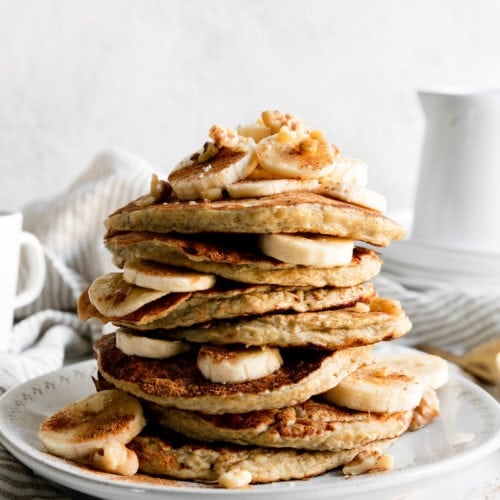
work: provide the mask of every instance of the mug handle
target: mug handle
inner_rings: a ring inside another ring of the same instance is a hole
[[[45,281],[46,268],[44,255],[42,246],[37,237],[30,233],[22,231],[20,241],[21,246],[26,248],[26,253],[28,269],[28,273],[24,289],[17,294],[14,301],[14,309],[22,307],[32,302],[37,299],[41,292]]]

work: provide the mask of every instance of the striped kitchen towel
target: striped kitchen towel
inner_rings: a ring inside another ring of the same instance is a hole
[[[413,326],[411,331],[398,341],[411,346],[425,343],[460,354],[488,341],[500,337],[500,282],[497,289],[465,286],[461,287],[451,285],[444,283],[440,284],[435,282],[426,289],[420,281],[417,288],[413,289],[398,282],[395,276],[382,272],[374,281],[379,295],[398,299],[402,304],[404,310],[411,320]]]
[[[35,302],[16,311],[16,322],[11,335],[8,353],[0,354],[0,394],[23,381],[59,368],[66,363],[85,355],[90,356],[92,340],[102,332],[102,326],[96,322],[81,323],[76,314],[76,302],[79,295],[95,277],[114,268],[111,260],[102,243],[104,232],[103,222],[108,214],[147,191],[153,168],[141,159],[122,151],[114,150],[99,154],[85,172],[65,191],[55,198],[37,201],[24,210],[24,229],[33,233],[39,238],[44,249],[47,271],[45,284],[41,294]],[[22,287],[26,272],[21,264],[20,283]]]

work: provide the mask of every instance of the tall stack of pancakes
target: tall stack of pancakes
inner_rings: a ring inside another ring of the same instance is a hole
[[[82,319],[94,317],[115,324],[118,330],[99,339],[95,345],[101,387],[114,386],[142,400],[150,426],[129,445],[139,455],[140,471],[193,480],[217,480],[225,486],[314,476],[352,461],[360,453],[378,452],[408,429],[413,411],[368,412],[336,406],[325,394],[358,368],[372,362],[372,345],[402,336],[412,327],[397,301],[379,297],[371,281],[380,271],[381,259],[362,243],[383,247],[405,235],[401,226],[383,215],[383,198],[366,188],[365,165],[346,156],[294,116],[268,111],[254,124],[234,130],[215,126],[210,131],[211,140],[198,152],[181,162],[165,181],[153,176],[150,192],[107,217],[105,243],[122,271],[99,277],[79,299],[79,313]],[[334,259],[345,242],[355,246],[340,265]],[[334,264],[313,255],[325,242]],[[290,236],[281,249],[276,257],[273,237]],[[264,243],[271,236],[270,248]]]

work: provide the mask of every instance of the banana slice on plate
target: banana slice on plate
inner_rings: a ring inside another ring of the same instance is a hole
[[[209,289],[214,286],[216,279],[215,275],[187,271],[167,265],[139,260],[127,261],[124,266],[123,278],[126,282],[137,286],[170,293],[175,293],[196,291]]]
[[[376,361],[395,368],[407,375],[414,377],[424,385],[425,389],[431,389],[436,390],[445,385],[448,381],[448,364],[444,359],[438,356],[424,353],[377,353],[375,357]]]
[[[206,344],[199,349],[197,360],[197,364],[198,368],[205,378],[216,383],[240,383],[264,377],[273,373],[281,367],[283,362],[279,349],[268,347],[255,347],[229,348]]]
[[[139,466],[139,460],[137,455],[134,451],[129,449],[123,444],[116,442],[112,442],[97,450],[90,454],[89,459],[90,465],[99,470],[107,472],[126,476],[135,474],[138,470]]]
[[[38,435],[49,452],[64,458],[80,461],[87,461],[99,469],[122,474],[132,474],[137,470],[138,464],[137,458],[131,450],[127,450],[124,446],[140,433],[146,424],[142,408],[138,400],[124,392],[116,389],[102,391],[92,394],[86,398],[64,407],[42,422]]]
[[[251,138],[241,137],[234,149],[225,146],[219,147],[213,142],[207,142],[203,149],[182,161],[169,175],[168,180],[177,198],[181,200],[194,200],[202,198],[215,199],[227,185],[247,177],[257,165],[255,153],[255,141]]]
[[[125,316],[137,310],[146,304],[165,296],[168,292],[139,287],[124,280],[122,272],[111,272],[96,278],[91,284],[88,290],[89,300],[98,311],[105,316],[112,318]]]
[[[279,133],[262,139],[257,145],[256,151],[258,160],[261,167],[275,175],[285,178],[310,179],[323,177],[332,171],[335,165],[335,158],[338,153],[337,149],[322,138],[322,134],[315,131],[308,136],[299,136],[282,127]]]
[[[278,234],[264,234],[259,236],[258,241],[259,247],[264,254],[283,262],[298,265],[306,265],[320,267],[329,267],[345,265],[351,262],[353,254],[354,244],[353,240],[348,239],[322,235]]]
[[[116,333],[116,344],[117,348],[127,355],[135,355],[148,358],[157,359],[166,359],[181,354],[190,350],[190,344],[180,341],[175,341],[163,339],[156,339],[130,333],[122,329],[118,329]]]
[[[420,404],[424,391],[424,384],[420,382],[414,377],[402,373],[400,368],[389,363],[376,362],[361,367],[342,380],[339,384],[322,395],[328,400],[337,405],[360,411],[387,412],[395,412],[404,411],[416,408]]]

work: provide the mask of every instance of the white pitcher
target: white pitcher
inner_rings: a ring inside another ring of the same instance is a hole
[[[449,93],[419,92],[419,97],[426,117],[426,125],[415,205],[415,211],[411,237],[415,241],[454,250],[463,250],[500,255],[500,90],[463,93]]]

